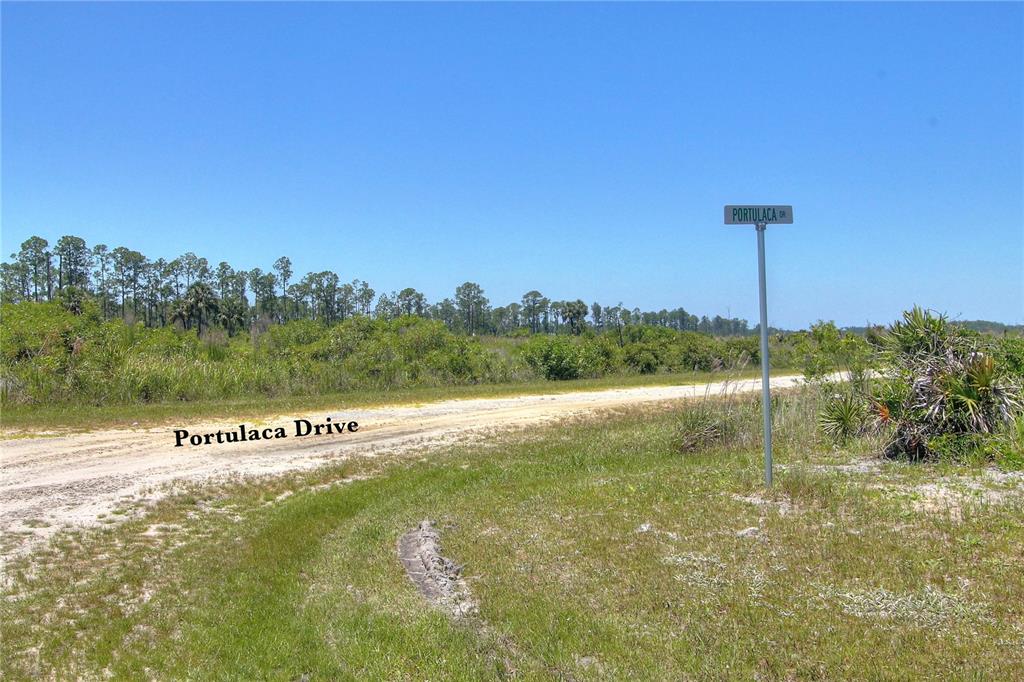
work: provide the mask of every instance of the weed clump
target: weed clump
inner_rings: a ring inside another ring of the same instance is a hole
[[[682,413],[675,435],[675,444],[678,451],[686,453],[702,450],[711,445],[719,443],[723,440],[730,426],[722,416],[706,406],[702,406],[696,409],[687,410]]]
[[[700,403],[684,408],[679,417],[672,440],[675,451],[684,454],[700,452],[720,446],[734,448],[754,446],[760,439],[760,401],[728,399],[724,401],[714,402],[706,399]]]

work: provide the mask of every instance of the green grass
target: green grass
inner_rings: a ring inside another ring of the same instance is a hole
[[[679,408],[647,408],[597,420],[568,422],[441,453],[349,462],[342,467],[270,480],[202,488],[165,500],[145,515],[99,530],[60,535],[47,551],[8,565],[12,583],[2,604],[3,674],[7,679],[93,677],[180,679],[497,679],[515,674],[525,679],[1013,679],[1024,667],[1024,507],[1018,497],[1000,504],[966,504],[954,512],[926,512],[917,507],[925,485],[987,480],[979,469],[886,464],[877,471],[853,473],[834,467],[868,454],[877,444],[861,440],[838,452],[824,447],[806,421],[814,402],[805,393],[782,400],[777,410],[777,486],[768,493],[760,485],[761,461],[756,445],[724,446],[684,456],[674,450]],[[425,603],[403,572],[395,554],[398,536],[425,517],[438,520],[445,553],[461,564],[481,611],[476,619],[457,623]],[[736,535],[748,526],[760,528],[757,538]]]
[[[119,404],[99,406],[74,404],[26,405],[6,404],[0,415],[0,437],[19,437],[35,431],[85,431],[104,428],[146,427],[201,419],[205,421],[238,417],[257,418],[311,411],[397,404],[421,403],[452,399],[480,398],[541,393],[548,394],[638,386],[680,385],[760,376],[756,370],[672,373],[646,375],[612,375],[599,378],[568,381],[548,381],[541,379],[526,382],[405,388],[385,390],[360,390],[324,395],[268,397],[263,396],[235,399]],[[792,373],[781,369],[780,374]]]

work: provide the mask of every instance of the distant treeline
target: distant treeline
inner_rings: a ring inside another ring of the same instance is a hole
[[[950,320],[949,324],[953,326],[985,334],[998,335],[1014,335],[1019,336],[1024,335],[1024,325],[1012,325],[992,321],[980,320]],[[843,331],[863,336],[872,330],[877,330],[882,328],[880,326],[864,327],[855,326],[851,327],[844,327]]]
[[[1010,325],[997,322],[981,320],[963,320],[965,321],[951,320],[952,325],[984,333],[1005,335],[1010,334],[1014,334],[1019,335],[1024,334],[1024,325]]]
[[[422,293],[413,288],[379,294],[364,280],[345,282],[334,271],[310,272],[296,281],[289,257],[276,258],[270,270],[237,270],[223,260],[213,267],[208,260],[190,252],[172,260],[150,259],[136,250],[99,244],[90,248],[82,238],[69,235],[61,237],[52,248],[47,240],[33,235],[0,268],[0,296],[5,303],[58,301],[70,311],[80,311],[85,300],[96,301],[104,319],[118,318],[155,328],[176,325],[201,332],[212,325],[223,328],[230,336],[253,327],[296,320],[313,320],[331,324],[360,315],[386,321],[409,315],[439,321],[455,333],[509,335],[536,333],[564,333],[579,335],[587,328],[620,331],[624,326],[641,324],[722,336],[742,336],[755,332],[744,319],[692,315],[683,309],[652,311],[573,300],[552,300],[536,290],[527,291],[519,301],[493,307],[479,284],[469,281],[456,288],[453,296],[431,304]]]

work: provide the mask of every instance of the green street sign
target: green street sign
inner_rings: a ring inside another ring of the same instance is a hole
[[[730,225],[769,224],[793,224],[792,206],[780,205],[726,205],[725,210],[725,224]]]

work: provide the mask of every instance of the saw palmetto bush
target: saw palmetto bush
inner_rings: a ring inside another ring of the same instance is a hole
[[[824,397],[818,420],[818,424],[821,430],[833,443],[840,445],[861,434],[870,428],[868,408],[863,396],[859,391],[848,389],[834,392]]]
[[[949,323],[943,316],[916,307],[903,314],[903,319],[893,324],[881,338],[885,370],[885,377],[871,399],[878,423],[891,428],[892,437],[886,449],[886,455],[913,459],[930,458],[959,449],[948,447],[951,442],[977,443],[1000,432],[1011,424],[1021,407],[1021,387],[1008,372],[995,361],[988,342],[984,338]]]

